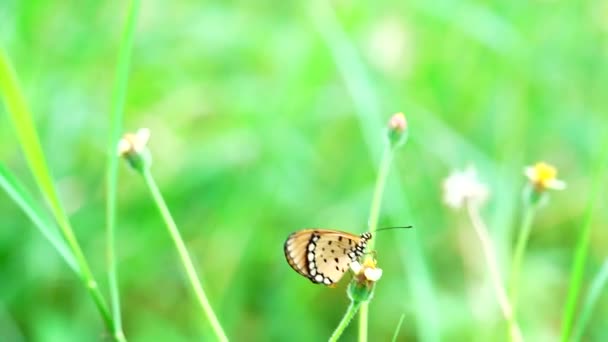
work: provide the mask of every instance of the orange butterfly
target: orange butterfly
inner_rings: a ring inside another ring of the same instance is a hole
[[[339,281],[348,269],[353,261],[357,261],[364,252],[368,241],[373,237],[369,231],[359,236],[349,233],[336,230],[320,229],[303,229],[290,234],[284,244],[284,253],[287,261],[294,270],[314,283],[319,284],[331,285]]]

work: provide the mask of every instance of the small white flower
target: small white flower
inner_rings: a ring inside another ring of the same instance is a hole
[[[354,274],[356,278],[361,281],[370,282],[377,282],[382,275],[382,269],[376,267],[375,260],[367,258],[363,264],[363,265],[356,261],[351,263],[350,267]]]
[[[378,268],[367,268],[364,270],[364,274],[367,280],[375,282],[379,280],[382,275],[382,269]]]
[[[538,191],[551,190],[562,190],[566,188],[566,184],[564,181],[557,179],[557,169],[553,166],[549,164],[543,162],[539,162],[532,166],[529,166],[524,169],[524,173],[530,182]]]
[[[362,265],[357,261],[355,261],[351,263],[350,266],[351,269],[354,274],[359,274],[362,268]]]
[[[117,147],[117,151],[119,156],[123,156],[134,153],[137,154],[141,154],[145,149],[147,144],[150,137],[150,130],[147,128],[140,128],[135,134],[131,133],[126,133],[123,137],[118,143]]]
[[[488,198],[488,190],[486,186],[478,180],[476,170],[471,166],[463,171],[454,171],[444,180],[443,185],[444,194],[443,199],[445,204],[450,207],[456,209],[460,209],[465,203],[465,201],[473,201],[478,203],[482,203]]]

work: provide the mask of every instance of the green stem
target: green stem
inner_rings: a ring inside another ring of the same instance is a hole
[[[393,150],[388,143],[387,143],[382,156],[379,169],[371,205],[368,224],[369,226],[369,230],[372,234],[372,238],[368,243],[367,249],[370,251],[374,251],[375,241],[375,234],[378,224],[379,213],[381,208],[382,198],[392,159]],[[361,304],[359,319],[359,331],[358,342],[367,342],[368,332],[369,306],[369,302],[367,301]]]
[[[382,197],[392,160],[393,150],[388,143],[387,143],[382,156],[378,173],[377,180],[374,191],[370,210],[370,214],[368,223],[369,227],[369,232],[372,233],[372,238],[368,244],[368,250],[372,251],[374,248],[376,239],[375,239],[374,235],[378,226],[379,213],[380,211],[382,201]]]
[[[369,306],[367,301],[361,307],[359,315],[359,319],[358,340],[360,342],[367,342],[368,330],[369,310]]]
[[[36,131],[35,126],[24,96],[19,87],[17,76],[4,50],[0,48],[0,92],[4,97],[7,111],[16,131],[19,142],[22,148],[29,167],[40,190],[44,196],[57,222],[63,236],[78,265],[78,274],[79,278],[89,293],[108,329],[112,331],[113,321],[106,304],[76,238],[66,213],[63,208],[47,165],[45,157]]]
[[[197,299],[204,312],[209,320],[218,340],[221,341],[229,341],[218,319],[212,308],[199,280],[195,269],[186,247],[182,239],[178,229],[154,180],[148,168],[143,167],[142,174],[156,204],[166,224],[170,234],[175,244],[190,283],[195,293]]]
[[[535,216],[536,208],[534,204],[528,203],[525,206],[520,228],[514,252],[511,268],[509,292],[514,316],[517,316],[517,308],[518,296],[519,280],[523,259],[529,238],[534,217]]]
[[[339,324],[330,337],[329,341],[332,342],[338,341],[343,332],[346,328],[359,309],[362,303],[355,301],[351,301],[351,302],[347,310]]]
[[[120,135],[125,105],[132,48],[137,16],[140,0],[132,0],[129,4],[125,26],[123,30],[112,97],[112,107],[110,119],[110,130],[109,134],[106,191],[106,216],[107,228],[106,232],[108,275],[111,305],[114,322],[113,335],[117,341],[126,341],[122,326],[120,298],[115,253],[116,204],[116,187],[118,176],[118,159],[116,151],[116,146]]]
[[[508,325],[511,341],[518,342],[524,341],[521,332],[515,317],[514,311],[505,291],[501,277],[500,272],[496,258],[496,252],[486,226],[479,212],[478,206],[470,201],[467,201],[467,210],[473,227],[477,234],[480,241],[490,275],[490,279],[494,288],[495,295],[502,312]]]

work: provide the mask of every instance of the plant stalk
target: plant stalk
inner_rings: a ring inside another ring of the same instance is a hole
[[[340,337],[352,319],[356,314],[360,307],[362,303],[355,301],[351,301],[344,316],[342,318],[339,324],[332,334],[329,340],[331,342],[337,342]]]
[[[122,326],[122,322],[115,250],[116,208],[116,200],[118,172],[118,157],[116,151],[117,142],[121,131],[126,99],[129,70],[137,16],[140,0],[133,0],[129,2],[126,20],[122,35],[112,97],[112,106],[110,120],[110,128],[108,146],[108,157],[106,175],[106,233],[108,278],[111,306],[114,323],[113,336],[118,341],[126,341]]]
[[[369,230],[372,235],[372,239],[368,243],[367,249],[372,252],[374,249],[376,239],[375,234],[378,224],[378,219],[382,201],[382,197],[392,160],[393,149],[391,147],[389,143],[387,143],[384,150],[380,164],[376,183],[371,204],[369,220],[368,219]],[[358,342],[367,342],[368,332],[369,308],[369,302],[367,301],[361,304],[359,316],[359,329]]]
[[[475,231],[479,237],[490,275],[490,279],[494,288],[495,295],[504,317],[507,322],[511,341],[516,342],[522,342],[523,338],[518,324],[515,318],[514,312],[508,298],[502,282],[499,269],[495,250],[486,226],[481,217],[478,206],[470,201],[466,201],[466,205],[468,214]]]
[[[524,212],[521,223],[512,262],[509,285],[510,297],[514,316],[517,316],[518,291],[519,287],[519,281],[523,260],[530,234],[533,221],[536,211],[536,205],[529,203],[525,205]]]
[[[172,239],[177,249],[179,256],[184,267],[191,286],[200,305],[208,319],[218,340],[224,342],[229,341],[218,319],[211,306],[206,294],[203,289],[192,261],[174,220],[173,219],[167,206],[148,168],[143,167],[142,174],[146,183],[166,225]]]

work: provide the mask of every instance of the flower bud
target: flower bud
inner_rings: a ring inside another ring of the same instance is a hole
[[[400,112],[393,115],[390,119],[388,123],[388,136],[389,142],[393,148],[403,144],[407,141],[408,135],[408,131],[407,122],[405,117],[403,113]]]
[[[131,167],[140,172],[149,167],[151,163],[151,157],[147,145],[150,136],[150,132],[148,128],[143,128],[134,133],[126,133],[118,143],[117,148],[118,155],[125,158]]]

